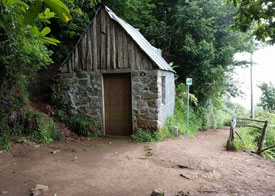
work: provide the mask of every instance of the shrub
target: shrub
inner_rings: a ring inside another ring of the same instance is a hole
[[[11,145],[11,141],[10,137],[7,133],[3,132],[1,132],[0,135],[0,151],[1,149],[7,151],[10,149]]]
[[[92,135],[92,131],[91,127],[92,123],[90,121],[83,119],[80,117],[74,116],[70,116],[67,120],[66,118],[66,123],[70,129],[78,135],[85,136],[90,136]]]
[[[77,135],[82,136],[86,136],[88,137],[93,136],[98,137],[96,136],[101,136],[101,133],[99,125],[96,121],[89,120],[83,117],[74,115],[68,115],[62,110],[57,110],[57,120],[64,122],[67,127],[71,129],[70,130],[76,133]]]
[[[154,141],[153,134],[148,131],[146,131],[138,130],[133,136],[132,134],[132,139],[137,142],[152,142]]]
[[[2,146],[3,149],[7,150],[10,148],[11,140],[16,141],[22,136],[27,136],[32,141],[37,143],[46,144],[63,139],[63,137],[61,134],[57,133],[57,129],[54,121],[45,114],[34,110],[31,106],[27,104],[27,105],[17,111],[13,111],[11,116],[9,118],[5,118],[3,125],[0,128],[0,147]]]
[[[35,112],[30,120],[31,122],[31,127],[30,125],[31,131],[32,133],[30,138],[31,140],[32,141],[37,143],[46,144],[50,143],[54,141],[59,141],[63,139],[63,136],[59,133],[57,133],[57,130],[55,122],[46,115],[42,113],[38,112]]]
[[[46,144],[50,143],[54,141],[58,141],[62,139],[63,137],[62,135],[57,133],[55,123],[51,120],[47,121],[49,122],[44,122],[38,125],[37,130],[35,130],[31,136],[31,140],[37,143]]]

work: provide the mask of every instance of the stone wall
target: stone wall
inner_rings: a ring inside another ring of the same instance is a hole
[[[160,100],[160,93],[158,85],[158,71],[156,70],[148,71],[136,71],[132,73],[132,96],[133,118],[133,127],[135,131],[139,129],[156,130],[160,128],[161,123],[158,118],[159,114]]]
[[[174,74],[171,72],[156,70],[146,70],[142,71],[131,71],[132,113],[133,128],[134,132],[139,129],[155,131],[159,129],[164,124],[166,117],[173,114],[175,101],[175,93]],[[103,79],[101,71],[95,72],[60,73],[54,85],[54,98],[71,113],[76,114],[80,114],[98,122],[103,129],[103,99],[102,95]],[[165,76],[166,85],[165,86],[166,91],[165,100],[165,104],[162,104],[162,87],[161,76]]]
[[[73,114],[79,114],[87,117],[98,122],[102,125],[102,74],[99,72],[77,72],[75,73],[60,73],[56,79],[55,83],[53,87],[54,92],[53,95],[53,99],[58,101],[67,111]]]

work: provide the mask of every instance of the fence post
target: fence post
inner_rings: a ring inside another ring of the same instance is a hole
[[[265,121],[265,122],[261,136],[258,142],[258,147],[257,154],[260,154],[262,150],[264,143],[265,136],[267,131],[267,127],[268,121]]]
[[[227,150],[233,150],[233,146],[232,143],[234,139],[235,131],[236,124],[237,118],[238,117],[233,117],[231,123],[230,129],[230,133],[229,137],[227,141],[227,145],[226,146]]]

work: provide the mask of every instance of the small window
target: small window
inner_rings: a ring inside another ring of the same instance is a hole
[[[161,92],[162,100],[162,104],[165,104],[166,98],[166,89],[165,82],[166,84],[165,80],[165,76],[162,76],[161,79]]]

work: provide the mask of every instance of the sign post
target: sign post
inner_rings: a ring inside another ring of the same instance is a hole
[[[186,135],[188,133],[189,125],[189,89],[192,84],[192,78],[186,78],[187,92],[187,118],[186,131]]]

